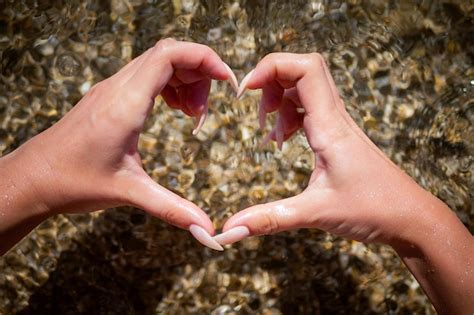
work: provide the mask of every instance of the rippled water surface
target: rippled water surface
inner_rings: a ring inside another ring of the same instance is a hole
[[[474,232],[474,128],[474,1],[384,1],[380,0],[318,1],[220,1],[200,0],[147,1],[131,0],[93,1],[0,1],[0,155],[6,154],[57,121],[97,82],[111,75],[162,37],[171,37],[210,45],[233,68],[240,79],[266,54],[277,51],[320,52],[326,59],[351,115],[377,145],[420,184],[447,202],[469,229]],[[212,252],[200,246],[185,232],[166,225],[136,209],[122,208],[81,215],[60,215],[47,221],[0,261],[0,313],[114,313],[311,314],[434,313],[417,284],[389,247],[367,245],[308,230],[250,239],[221,253]],[[249,92],[240,102],[234,99],[227,83],[216,83],[212,88],[209,119],[198,137],[191,136],[193,121],[166,107],[159,98],[140,140],[140,149],[146,170],[156,181],[191,200],[207,211],[218,229],[230,215],[247,206],[296,194],[304,188],[313,165],[313,157],[302,134],[296,136],[280,151],[273,146],[257,148],[263,134],[257,130],[257,105],[260,92]]]

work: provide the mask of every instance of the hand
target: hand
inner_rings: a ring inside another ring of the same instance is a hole
[[[474,239],[453,212],[438,199],[424,190],[387,158],[368,138],[349,116],[339,96],[335,85],[322,57],[318,54],[300,55],[279,53],[266,56],[242,82],[238,95],[246,89],[264,89],[259,112],[261,125],[265,122],[266,113],[277,111],[277,123],[266,139],[276,141],[281,148],[281,144],[302,126],[316,158],[316,165],[307,188],[298,196],[262,205],[251,207],[232,216],[224,225],[223,233],[213,238],[222,244],[229,244],[250,235],[268,234],[298,228],[317,228],[345,237],[365,242],[377,242],[389,244],[394,248],[417,279],[439,313],[470,314],[474,313]],[[304,113],[300,113],[298,108],[304,109]]]
[[[309,143],[316,156],[316,165],[307,188],[300,195],[287,199],[263,205],[258,205],[239,212],[227,221],[224,227],[224,231],[240,226],[247,227],[251,235],[268,234],[296,228],[318,228],[341,236],[366,242],[388,242],[404,233],[411,225],[409,218],[413,218],[414,206],[413,197],[419,195],[428,195],[414,181],[391,162],[370,140],[358,127],[348,114],[322,57],[317,54],[298,55],[281,53],[268,55],[259,63],[253,72],[242,81],[240,93],[246,88],[263,90],[260,108],[260,123],[264,125],[266,113],[277,112],[276,126],[266,138],[277,141],[279,145],[303,126]],[[408,191],[412,197],[406,199]]]
[[[29,141],[11,154],[2,158],[1,176],[4,172],[10,183],[0,189],[12,199],[4,207],[10,209],[0,225],[0,233],[3,242],[12,232],[12,227],[19,231],[22,223],[31,221],[30,205],[37,205],[34,216],[40,218],[59,212],[82,212],[124,205],[135,206],[176,226],[186,229],[195,224],[210,234],[214,234],[212,223],[206,214],[194,204],[178,196],[154,182],[143,169],[137,148],[138,138],[147,117],[154,104],[155,97],[161,94],[169,106],[181,110],[189,116],[199,117],[195,133],[202,126],[207,112],[207,101],[211,80],[230,80],[236,88],[237,82],[231,70],[212,49],[207,46],[165,39],[132,61],[116,74],[94,86],[75,107],[53,126]],[[20,209],[14,210],[15,203]]]

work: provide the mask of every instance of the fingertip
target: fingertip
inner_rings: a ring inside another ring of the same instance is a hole
[[[245,226],[237,226],[213,237],[219,244],[224,245],[231,244],[240,241],[249,236],[250,236],[250,232],[248,228]]]
[[[248,84],[251,79],[253,76],[255,69],[254,69],[248,73],[243,79],[240,84],[238,88],[237,95],[237,99],[241,99],[240,98],[248,87]]]
[[[215,230],[212,222],[208,216],[200,209],[198,207],[198,213],[197,213],[188,221],[186,226],[184,226],[185,229],[194,224],[199,226],[205,230],[208,234],[212,236],[215,235]]]
[[[267,143],[275,137],[275,130],[274,128],[271,132],[264,137],[259,146],[260,148],[264,147]]]
[[[191,224],[189,227],[190,232],[197,241],[206,246],[210,248],[215,250],[222,251],[224,250],[222,246],[207,232],[204,228],[200,226],[195,224]]]
[[[239,85],[236,77],[230,66],[223,62],[224,66],[225,67],[228,74],[228,76],[226,79],[230,84],[235,93],[237,94],[238,92]]]
[[[202,128],[203,125],[208,115],[208,110],[207,105],[206,105],[203,112],[201,114],[199,118],[199,119],[196,120],[196,124],[195,127],[192,132],[193,135],[197,135]]]

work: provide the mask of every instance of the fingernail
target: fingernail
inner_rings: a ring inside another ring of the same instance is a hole
[[[192,132],[193,135],[197,135],[201,129],[207,117],[208,113],[208,109],[207,105],[206,105],[203,111],[203,112],[200,117],[196,122],[195,127]]]
[[[275,136],[279,150],[282,150],[282,147],[284,139],[283,128],[282,124],[282,120],[280,114],[278,114],[277,121],[276,120]]]
[[[238,93],[238,82],[236,77],[234,73],[230,67],[224,62],[223,63],[229,74],[229,78],[228,80],[231,85],[233,89],[236,94]]]
[[[218,235],[214,236],[214,240],[218,242],[218,243],[222,245],[231,244],[239,241],[249,236],[250,232],[248,228],[244,226],[238,226]]]
[[[242,95],[246,88],[247,84],[251,77],[254,71],[255,70],[252,70],[244,77],[239,86],[236,98],[239,99]]]
[[[265,146],[271,139],[275,133],[275,129],[273,129],[270,133],[266,135],[264,139],[262,141],[259,147],[261,148]]]
[[[197,225],[192,224],[189,228],[190,233],[192,234],[194,238],[202,244],[210,248],[215,250],[222,251],[224,250],[222,246],[215,240],[211,237],[207,231],[201,227]]]
[[[259,121],[260,129],[262,132],[265,126],[266,116],[266,114],[267,114],[264,108],[264,106],[262,102],[260,102],[259,107],[259,111],[258,116],[259,114]]]

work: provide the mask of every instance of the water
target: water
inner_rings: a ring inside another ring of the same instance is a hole
[[[473,189],[474,115],[473,24],[474,4],[470,1],[286,1],[162,1],[115,0],[111,1],[0,1],[0,44],[1,60],[0,109],[0,154],[8,153],[61,118],[95,83],[109,76],[160,39],[168,36],[210,45],[233,68],[240,79],[266,54],[274,51],[309,52],[318,51],[325,56],[350,114],[378,146],[419,183],[448,203],[470,230],[474,231]],[[301,231],[248,240],[221,254],[212,253],[196,245],[187,233],[167,226],[137,210],[125,208],[87,215],[58,216],[47,221],[0,262],[0,314],[24,309],[24,313],[79,311],[113,312],[202,313],[373,313],[434,312],[414,280],[388,247],[351,242],[315,231]],[[248,93],[242,101],[235,101],[227,83],[214,84],[210,102],[211,115],[198,137],[191,136],[193,121],[159,103],[147,123],[140,145],[145,168],[155,180],[181,194],[205,209],[219,228],[227,217],[248,205],[294,195],[305,187],[312,165],[312,155],[300,133],[281,152],[269,145],[264,150],[256,148],[262,135],[257,129],[258,92]]]

